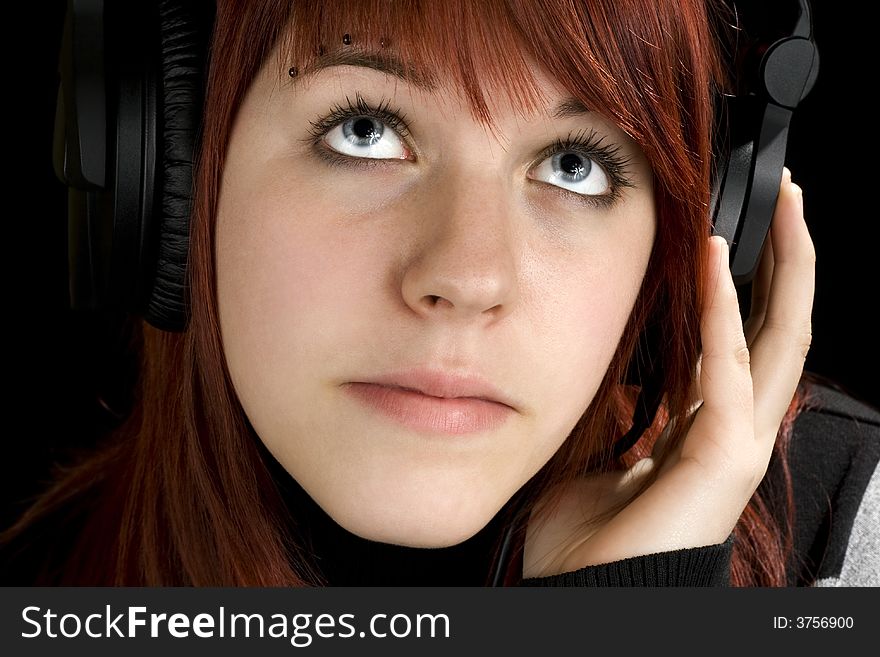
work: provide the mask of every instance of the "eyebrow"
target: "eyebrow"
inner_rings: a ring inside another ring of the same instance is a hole
[[[371,69],[393,76],[410,83],[422,90],[431,91],[436,90],[437,86],[435,79],[425,75],[412,67],[405,65],[402,61],[390,54],[380,56],[354,50],[338,50],[320,56],[311,62],[302,72],[304,77],[311,77],[323,70],[331,67],[347,65]],[[551,113],[552,118],[558,120],[590,114],[591,112],[581,101],[573,97],[569,97],[562,100]]]
[[[431,91],[436,89],[436,84],[433,78],[425,75],[391,55],[377,55],[351,50],[339,50],[319,56],[304,69],[303,75],[307,77],[312,76],[327,68],[344,65],[361,67],[375,70],[398,78],[408,82],[421,89]]]
[[[553,119],[563,119],[592,113],[581,101],[573,97],[565,99],[559,103],[551,115]]]

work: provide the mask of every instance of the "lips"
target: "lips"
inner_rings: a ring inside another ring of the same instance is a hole
[[[350,396],[371,410],[402,425],[420,432],[448,434],[463,434],[483,432],[500,427],[517,412],[506,396],[486,380],[479,376],[449,374],[421,369],[391,374],[348,383],[343,386]]]
[[[483,377],[475,374],[449,373],[421,368],[402,371],[364,379],[361,383],[370,383],[416,391],[428,396],[442,398],[475,398],[498,403],[515,408],[509,397]]]

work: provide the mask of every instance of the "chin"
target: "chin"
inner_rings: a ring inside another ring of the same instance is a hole
[[[464,505],[458,496],[453,496],[454,500],[447,499],[445,503],[438,503],[438,499],[391,499],[387,498],[372,500],[361,498],[363,503],[352,509],[346,509],[337,515],[328,509],[329,513],[338,524],[348,531],[364,539],[390,544],[422,548],[440,548],[453,546],[470,539],[488,524],[503,505],[505,500],[492,501],[471,499]]]

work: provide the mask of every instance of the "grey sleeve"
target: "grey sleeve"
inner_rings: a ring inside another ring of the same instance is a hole
[[[870,587],[880,587],[880,465],[875,470],[866,488],[853,523],[839,575],[826,577],[816,580],[813,586],[820,587],[847,586]]]

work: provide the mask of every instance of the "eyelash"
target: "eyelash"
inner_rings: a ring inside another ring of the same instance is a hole
[[[565,139],[558,139],[540,153],[536,159],[538,163],[560,152],[571,152],[592,160],[599,164],[608,176],[610,184],[610,192],[602,195],[585,195],[554,185],[547,183],[553,191],[565,197],[573,195],[575,199],[595,208],[610,208],[621,198],[624,188],[635,188],[626,166],[631,163],[631,158],[620,155],[621,146],[610,144],[603,144],[605,137],[591,128],[569,133]]]
[[[572,198],[595,208],[610,208],[620,199],[624,188],[635,187],[626,168],[632,159],[620,155],[620,147],[612,144],[603,144],[605,137],[594,130],[571,131],[565,139],[558,139],[538,154],[536,164],[560,152],[571,152],[590,159],[599,164],[609,177],[611,192],[601,195],[585,195],[554,185],[546,183],[554,192],[566,198]],[[391,107],[390,101],[382,101],[377,107],[370,104],[357,92],[355,102],[346,96],[346,105],[335,104],[328,114],[310,123],[309,137],[303,141],[308,142],[316,153],[330,165],[348,167],[369,168],[388,164],[387,160],[374,158],[357,158],[341,154],[323,147],[321,143],[329,131],[348,119],[364,116],[377,119],[393,129],[405,140],[409,140],[411,135],[405,115],[398,109]]]
[[[316,153],[331,165],[364,168],[389,164],[385,160],[373,158],[356,158],[337,153],[321,146],[323,139],[329,131],[347,119],[366,116],[377,119],[393,129],[405,140],[409,140],[411,135],[405,116],[400,110],[391,108],[390,101],[384,101],[375,107],[366,102],[359,92],[354,103],[346,96],[346,107],[335,103],[329,114],[314,121],[310,121],[310,137],[304,140],[312,146]]]

